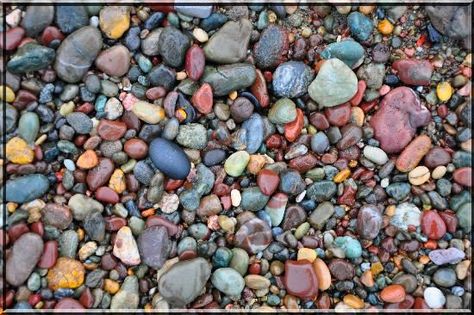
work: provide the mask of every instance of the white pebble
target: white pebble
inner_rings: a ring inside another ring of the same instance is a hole
[[[208,35],[203,29],[199,28],[195,28],[193,31],[193,35],[197,41],[201,42],[202,43],[207,42],[209,38]]]
[[[231,200],[232,206],[237,207],[240,205],[241,201],[241,195],[239,190],[235,189],[234,188],[231,192]]]
[[[301,202],[304,198],[306,194],[306,190],[305,190],[299,194],[296,198],[297,199],[295,199],[297,203]]]
[[[74,163],[73,161],[69,159],[65,159],[64,162],[63,161],[65,167],[70,171],[75,171],[76,168]]]
[[[384,164],[388,161],[388,157],[386,153],[381,149],[377,147],[371,146],[365,146],[363,152],[364,157],[365,157],[369,160],[379,165],[383,165]]]
[[[435,287],[429,287],[425,289],[424,294],[424,298],[426,303],[430,308],[434,309],[438,309],[443,307],[446,302],[446,299],[441,290]]]
[[[96,16],[92,16],[90,19],[90,26],[92,26],[96,28],[99,26],[99,18]]]
[[[382,188],[385,188],[389,185],[390,181],[389,183],[389,178],[384,178],[382,179],[380,184]]]

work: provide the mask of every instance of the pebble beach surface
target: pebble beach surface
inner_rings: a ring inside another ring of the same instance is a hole
[[[2,203],[1,310],[94,309],[136,309],[141,310],[200,309],[280,311],[303,309],[368,310],[471,309],[472,146],[471,57],[471,6],[379,5],[181,5],[4,5],[1,14],[7,23],[1,26],[2,76],[0,83],[2,152],[0,180]]]

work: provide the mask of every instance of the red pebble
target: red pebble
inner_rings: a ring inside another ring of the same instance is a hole
[[[453,178],[456,183],[463,186],[467,187],[471,187],[472,185],[472,168],[470,167],[461,167],[463,168],[456,169],[453,174]]]
[[[189,78],[195,81],[199,80],[202,75],[204,71],[205,65],[205,57],[204,52],[202,48],[195,44],[186,52],[185,63],[185,69],[187,74]]]
[[[291,122],[285,124],[284,129],[284,133],[285,137],[288,141],[293,142],[298,138],[301,133],[301,131],[304,126],[304,115],[301,109],[297,108],[297,115],[295,120]]]
[[[423,233],[430,239],[434,240],[438,240],[442,238],[446,233],[446,225],[440,216],[437,211],[429,210],[422,213],[421,222],[421,228]]]
[[[45,46],[49,46],[49,45],[53,40],[57,40],[62,41],[64,38],[64,36],[60,30],[56,27],[52,26],[47,26],[44,30],[41,37],[41,41]]]
[[[265,108],[269,106],[270,100],[266,83],[264,76],[261,71],[258,69],[256,71],[256,78],[250,89],[251,93],[256,97],[260,104],[262,108]]]
[[[351,107],[349,103],[344,104],[328,108],[325,109],[325,115],[327,119],[331,125],[341,127],[347,124],[348,123],[351,116]]]
[[[278,174],[271,170],[267,169],[263,169],[258,173],[257,178],[257,184],[263,194],[270,196],[275,192],[278,187],[280,180]]]
[[[352,106],[356,106],[359,105],[362,100],[363,97],[367,86],[365,81],[364,80],[360,80],[359,82],[358,80],[358,89],[356,93],[349,102]]]
[[[55,240],[52,240],[45,242],[42,256],[41,256],[39,261],[37,264],[38,267],[43,269],[47,269],[52,268],[55,264],[58,257],[58,242]]]
[[[213,104],[213,95],[211,86],[207,83],[204,83],[193,95],[191,101],[195,108],[201,113],[206,115],[207,114],[211,113]]]
[[[22,222],[11,226],[8,230],[8,235],[12,243],[16,241],[19,237],[26,233],[30,231],[26,223]]]
[[[4,49],[8,51],[16,49],[19,45],[23,38],[25,34],[25,30],[23,28],[19,27],[15,27],[10,29],[5,32],[0,32],[0,38],[2,39],[0,42],[0,49]],[[3,40],[5,37],[5,47],[3,41]]]

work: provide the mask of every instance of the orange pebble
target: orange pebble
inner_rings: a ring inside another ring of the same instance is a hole
[[[380,297],[384,302],[391,303],[399,303],[404,301],[406,296],[405,290],[403,286],[398,284],[391,284],[383,289],[380,293]]]

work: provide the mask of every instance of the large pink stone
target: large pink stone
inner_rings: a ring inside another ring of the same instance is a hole
[[[433,71],[433,65],[427,60],[403,59],[395,61],[392,65],[392,68],[396,70],[401,81],[406,84],[413,85],[429,85],[431,80],[431,76]]]
[[[373,116],[369,122],[374,129],[375,133],[375,137],[380,143],[381,148],[388,153],[396,153],[401,151],[412,139],[416,132],[416,128],[427,125],[431,119],[431,115],[428,109],[422,105],[419,98],[412,89],[405,87],[398,87],[387,94],[380,103],[379,110]]]

